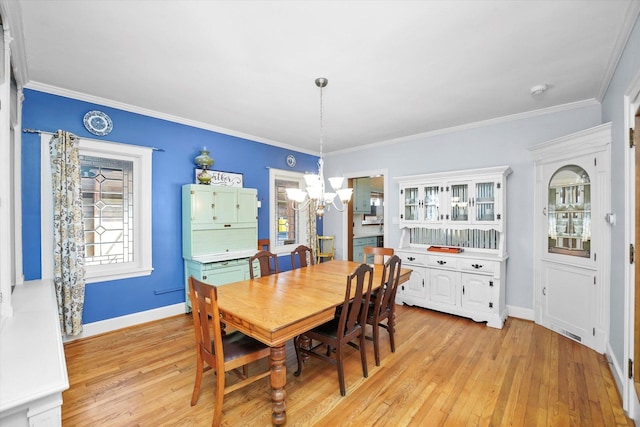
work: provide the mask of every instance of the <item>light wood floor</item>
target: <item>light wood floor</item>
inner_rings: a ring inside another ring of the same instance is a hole
[[[633,426],[622,411],[621,400],[605,357],[531,322],[510,318],[501,331],[465,319],[418,308],[398,306],[397,310],[398,324],[396,353],[390,353],[386,332],[382,331],[381,366],[375,367],[371,342],[369,348],[369,378],[363,379],[358,352],[348,346],[346,371],[347,397],[340,396],[335,367],[314,359],[308,360],[300,377],[292,376],[296,368],[295,355],[290,343],[287,348],[287,425],[358,426],[535,426]],[[191,316],[182,315],[70,343],[65,346],[71,388],[63,394],[63,426],[205,426],[211,424],[214,383],[213,372],[205,373],[200,400],[194,408],[189,405],[194,378],[195,354]],[[270,426],[271,403],[267,378],[225,397],[223,424],[231,426]]]

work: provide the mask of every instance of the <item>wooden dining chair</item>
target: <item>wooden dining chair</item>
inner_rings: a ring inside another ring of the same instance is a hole
[[[254,279],[254,261],[258,260],[260,271],[260,275],[265,276],[279,272],[278,263],[278,259],[277,255],[270,252],[270,251],[263,250],[258,252],[253,256],[249,258],[250,269],[249,270],[251,279]]]
[[[376,366],[380,365],[379,337],[381,328],[387,329],[389,336],[391,352],[395,352],[395,343],[394,339],[395,327],[395,299],[399,283],[401,266],[401,259],[395,254],[385,263],[382,278],[382,283],[375,297],[372,297],[368,307],[366,323],[372,326],[372,337]],[[386,324],[382,322],[386,319]]]
[[[345,296],[340,316],[298,336],[293,340],[297,358],[298,368],[294,375],[298,376],[302,373],[303,357],[307,355],[326,361],[337,366],[338,377],[341,395],[346,396],[346,390],[344,377],[343,348],[347,344],[359,349],[361,357],[363,376],[368,378],[368,370],[366,358],[365,337],[365,328],[367,312],[372,286],[373,268],[362,263],[352,274],[347,277]],[[352,289],[354,287],[354,295],[351,299]],[[351,342],[358,339],[358,344]],[[324,351],[319,351],[325,346]],[[313,341],[319,341],[314,345]],[[335,353],[335,358],[331,357]]]
[[[394,249],[392,248],[374,247],[366,246],[363,248],[364,258],[363,263],[368,263],[368,255],[373,255],[373,264],[378,264],[380,265],[385,264],[385,257],[390,257],[394,255]]]
[[[296,254],[299,261],[300,268],[305,267],[310,264],[313,265],[315,264],[315,260],[312,249],[304,245],[300,245],[291,252],[291,260],[292,270],[297,268],[296,258]]]
[[[189,294],[192,306],[192,312],[196,341],[196,351],[197,359],[196,376],[191,399],[191,407],[197,403],[200,392],[203,372],[210,368],[216,372],[216,384],[213,426],[220,426],[224,395],[257,381],[270,375],[270,369],[252,376],[248,376],[248,364],[257,360],[270,357],[270,348],[262,343],[238,331],[231,332],[223,335],[220,323],[220,314],[217,301],[217,288],[199,281],[192,276],[189,279]],[[226,387],[224,374],[229,371],[233,371],[240,377],[239,381]],[[237,369],[242,367],[242,373]]]

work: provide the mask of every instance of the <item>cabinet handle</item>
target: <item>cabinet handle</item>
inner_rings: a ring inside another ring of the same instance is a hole
[[[542,294],[546,296],[546,287],[543,287]]]
[[[202,279],[205,280],[207,279],[207,276],[202,276]]]
[[[470,265],[474,268],[479,269],[483,267],[482,265],[476,264],[474,264]]]
[[[407,259],[410,261],[414,261],[415,259],[415,257],[408,257]]]
[[[547,214],[546,209],[548,208],[544,207],[542,212],[544,216],[545,215],[546,217]]]
[[[447,261],[439,260],[436,262],[440,265],[443,265],[447,263],[445,262]]]

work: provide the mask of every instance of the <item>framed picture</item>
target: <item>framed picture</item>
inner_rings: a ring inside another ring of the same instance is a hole
[[[243,174],[212,170],[204,170],[196,167],[195,172],[195,183],[200,184],[206,184],[218,186],[243,187]],[[207,177],[204,178],[200,175],[204,172],[206,172]]]

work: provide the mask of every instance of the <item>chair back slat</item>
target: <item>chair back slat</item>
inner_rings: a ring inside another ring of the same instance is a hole
[[[399,283],[401,264],[401,259],[396,255],[394,255],[385,263],[382,278],[382,283],[376,299],[375,309],[379,315],[385,311],[389,312],[392,310]]]
[[[306,267],[310,264],[314,266],[315,262],[312,249],[304,245],[300,245],[291,252],[291,261],[292,269],[297,269],[296,257],[299,261],[299,268]]]
[[[371,294],[373,274],[373,268],[365,264],[361,264],[347,279],[345,298],[340,315],[338,327],[338,333],[342,337],[347,336],[354,333],[357,328],[363,327],[366,321],[367,310]],[[351,297],[354,286],[353,297]]]
[[[373,255],[373,263],[380,265],[385,264],[385,257],[390,257],[394,255],[394,248],[375,247],[365,246],[363,249],[364,258],[362,262],[367,263],[368,255]]]
[[[191,304],[197,346],[201,349],[199,353],[205,361],[213,367],[224,367],[224,358],[222,342],[222,329],[220,323],[220,314],[217,302],[217,290],[215,286],[211,286],[196,279],[191,276],[189,279]]]
[[[255,255],[249,258],[250,270],[250,278],[253,279],[254,277],[254,272],[253,268],[254,264],[254,261],[258,261],[261,276],[267,276],[271,274],[279,273],[278,263],[278,259],[277,255],[270,252],[271,251],[263,250],[262,251],[258,251]]]

